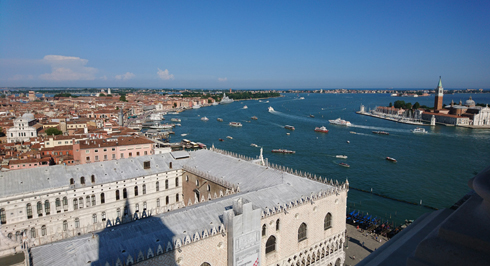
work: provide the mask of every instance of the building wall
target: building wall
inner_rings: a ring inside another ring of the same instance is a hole
[[[125,158],[144,156],[153,154],[153,144],[130,145],[122,146],[115,146],[116,144],[114,142],[114,146],[110,147],[85,148],[81,148],[79,144],[75,144],[73,154],[75,160],[82,164],[101,161],[114,160]]]
[[[345,259],[345,254],[343,250],[343,245],[345,242],[345,233],[346,227],[345,220],[347,193],[345,190],[336,195],[334,194],[313,202],[315,204],[305,204],[293,209],[286,213],[280,212],[262,219],[262,226],[266,225],[266,232],[264,236],[262,233],[262,241],[261,256],[263,265],[296,265],[297,261],[301,266],[303,260],[306,262],[309,256],[311,265],[327,265],[329,263],[334,264],[339,258],[342,264]],[[302,223],[307,224],[307,239],[298,243],[298,231]],[[276,250],[266,254],[266,246],[267,240],[273,235],[276,239]],[[324,225],[325,218],[328,213],[332,214],[331,227],[325,230]],[[277,231],[276,224],[279,219],[279,227]],[[313,264],[314,260],[317,264]]]
[[[479,113],[474,115],[473,124],[473,125],[482,126],[489,126],[490,124],[490,108],[486,107],[487,108],[482,108],[482,109]]]
[[[210,181],[189,172],[184,171],[183,176],[183,191],[184,203],[188,204],[189,200],[193,205],[197,199],[199,203],[203,196],[206,202],[210,197],[214,198],[214,195],[220,197],[220,195],[224,195],[227,188],[223,187],[223,186]],[[196,194],[195,190],[199,187],[200,197],[198,200]],[[195,182],[198,181],[199,185]]]
[[[23,195],[0,199],[0,209],[4,209],[6,214],[6,223],[2,225],[0,233],[5,237],[11,236],[14,241],[17,234],[26,231],[29,244],[40,245],[105,228],[109,219],[112,225],[116,224],[117,218],[122,222],[130,222],[136,212],[138,217],[142,217],[145,201],[148,213],[155,214],[162,213],[179,207],[182,203],[182,170],[178,169],[157,174],[92,186],[90,173],[84,174],[85,186],[81,188],[70,188],[70,180],[67,180],[66,187],[40,192],[34,192]],[[27,204],[31,204],[32,212],[32,218],[27,218]],[[41,211],[38,215],[37,205],[40,201],[42,205]],[[123,215],[125,205],[129,207],[127,216]],[[47,215],[45,205],[48,200],[50,211]],[[127,198],[122,197],[124,188],[127,192]],[[105,203],[101,203],[101,196],[104,192]],[[36,234],[34,238],[30,233],[33,227]],[[165,189],[165,180],[169,181],[169,188]],[[74,199],[76,199],[79,208],[75,209]],[[138,186],[138,195],[135,196],[135,186]],[[116,190],[119,190],[119,200],[116,199]],[[72,180],[80,185],[82,174],[79,180]],[[62,204],[65,196],[67,200],[67,205]],[[61,201],[60,207],[56,205],[57,199]],[[5,247],[0,241],[0,251]],[[67,229],[63,225],[63,221],[67,221]],[[79,218],[78,228],[74,221]],[[95,199],[95,205],[92,204],[92,195]],[[47,228],[43,237],[43,226]],[[146,193],[143,192],[143,186],[146,186]],[[105,219],[103,222],[103,212],[105,212]],[[121,215],[117,215],[119,207]],[[83,202],[83,208],[80,202],[81,198]],[[94,222],[94,213],[97,217]],[[180,183],[176,183],[178,177]],[[159,188],[157,192],[157,181]],[[139,211],[135,205],[138,204]]]

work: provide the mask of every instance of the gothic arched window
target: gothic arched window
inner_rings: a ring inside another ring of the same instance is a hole
[[[307,239],[307,225],[304,223],[302,223],[299,228],[298,231],[298,242],[300,242]]]
[[[332,227],[331,222],[332,224],[332,217],[331,213],[329,213],[325,216],[324,223],[324,230],[326,230]]]
[[[276,238],[274,236],[270,236],[267,241],[266,244],[266,254],[271,252],[274,251],[275,251],[276,242]]]

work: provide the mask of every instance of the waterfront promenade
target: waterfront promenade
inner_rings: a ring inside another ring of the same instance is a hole
[[[382,237],[378,236],[378,241],[375,234],[370,234],[366,235],[366,230],[362,234],[361,229],[356,229],[356,227],[350,224],[346,224],[347,233],[346,235],[349,240],[347,245],[348,246],[344,248],[346,255],[344,266],[350,266],[355,265],[374,251],[383,245],[388,240],[386,237]],[[381,242],[379,241],[381,238]]]

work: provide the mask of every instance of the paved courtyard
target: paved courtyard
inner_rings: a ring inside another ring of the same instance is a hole
[[[348,243],[348,247],[344,249],[346,254],[345,265],[348,266],[355,265],[385,243],[387,242],[387,238],[378,236],[378,239],[376,240],[376,234],[370,234],[366,235],[366,231],[363,233],[361,233],[361,229],[357,229],[353,226],[348,224],[346,225],[347,231],[347,236],[349,239]]]

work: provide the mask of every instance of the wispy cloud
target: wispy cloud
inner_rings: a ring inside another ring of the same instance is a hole
[[[128,72],[122,75],[117,75],[114,77],[118,80],[127,80],[131,79],[135,77],[135,74],[130,72]]]
[[[164,80],[168,80],[172,79],[172,80],[174,79],[174,75],[173,74],[169,74],[169,73],[168,69],[162,70],[158,68],[158,72],[157,73],[160,78]]]
[[[70,56],[54,55],[46,55],[43,59],[44,63],[51,65],[52,71],[51,73],[46,73],[39,76],[40,79],[56,81],[79,80],[92,80],[96,79],[95,75],[98,70],[92,67],[88,67],[84,66],[88,63],[88,60],[77,57]]]
[[[11,77],[7,79],[10,81],[27,80],[31,80],[35,77],[32,75],[23,75],[17,74]]]
[[[224,82],[228,80],[227,79],[226,76],[225,78],[218,78],[219,83],[220,82]]]

